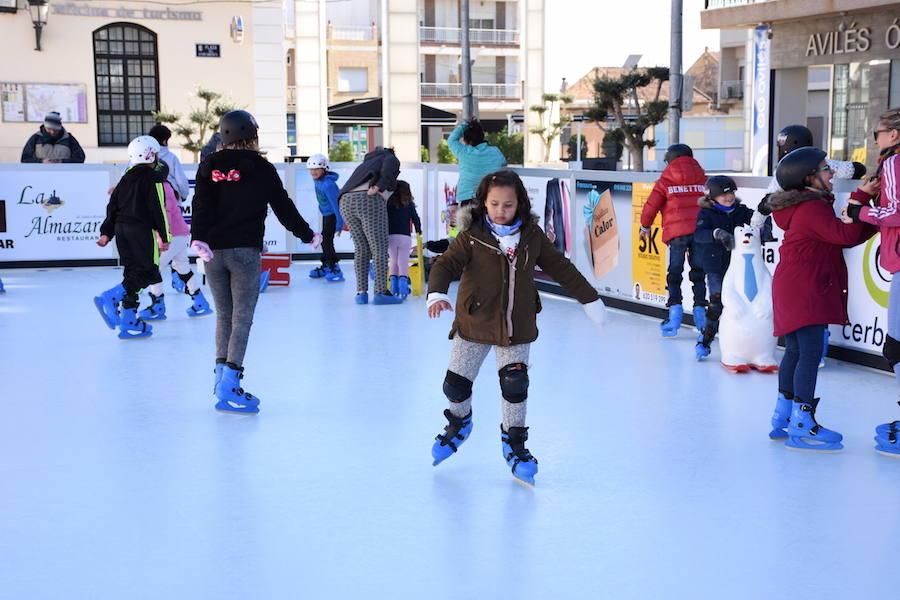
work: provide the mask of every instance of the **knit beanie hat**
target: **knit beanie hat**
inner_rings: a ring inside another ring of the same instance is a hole
[[[43,126],[48,129],[54,129],[58,130],[62,129],[62,125],[61,116],[57,111],[53,111],[48,113],[45,117],[44,121]]]

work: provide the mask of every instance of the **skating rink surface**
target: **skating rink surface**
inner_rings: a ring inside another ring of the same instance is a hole
[[[900,548],[900,462],[873,452],[873,426],[898,417],[896,383],[884,374],[831,360],[819,376],[820,422],[844,433],[846,450],[829,456],[795,452],[767,439],[776,390],[775,375],[730,375],[717,364],[718,348],[706,364],[693,361],[694,334],[685,327],[676,340],[660,340],[657,321],[613,310],[599,331],[574,302],[544,295],[540,338],[531,351],[528,446],[541,463],[535,489],[515,483],[501,457],[499,387],[491,355],[474,387],[474,433],[457,455],[432,468],[429,446],[444,424],[441,385],[448,362],[450,317],[429,321],[421,297],[400,306],[355,306],[353,281],[336,284],[307,280],[309,265],[294,264],[291,288],[272,288],[260,298],[247,356],[245,387],[263,400],[259,416],[219,414],[211,401],[214,318],[189,319],[184,312],[190,300],[166,290],[168,317],[147,341],[121,341],[100,321],[91,297],[117,283],[121,271],[111,268],[1,272],[9,293],[0,297],[4,415],[0,421],[0,599],[238,599],[695,598],[857,598],[896,597]]]

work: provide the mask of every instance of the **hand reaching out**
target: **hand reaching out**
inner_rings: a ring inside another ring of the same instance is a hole
[[[442,300],[436,302],[427,308],[428,314],[430,318],[437,318],[444,310],[452,312],[453,310],[449,302]]]

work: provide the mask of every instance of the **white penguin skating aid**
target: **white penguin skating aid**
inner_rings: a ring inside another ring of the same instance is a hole
[[[722,303],[724,307],[719,326],[719,339],[722,366],[733,372],[745,373],[753,369],[763,372],[776,372],[778,368],[775,358],[776,340],[773,333],[772,279],[762,259],[759,231],[751,226],[737,227],[734,232],[735,248],[732,252],[729,267],[723,280]]]

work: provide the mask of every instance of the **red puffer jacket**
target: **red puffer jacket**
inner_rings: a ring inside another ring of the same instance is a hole
[[[663,242],[668,243],[672,238],[694,234],[699,208],[698,201],[705,193],[706,175],[699,163],[692,157],[682,156],[670,162],[657,181],[643,208],[640,219],[641,227],[650,227],[658,212],[662,211]]]
[[[779,192],[772,195],[769,200],[775,222],[785,231],[773,282],[774,336],[781,336],[810,325],[847,324],[848,271],[843,256],[843,249],[865,242],[878,230],[874,227],[863,223],[844,224],[834,215],[832,195],[810,189]]]

